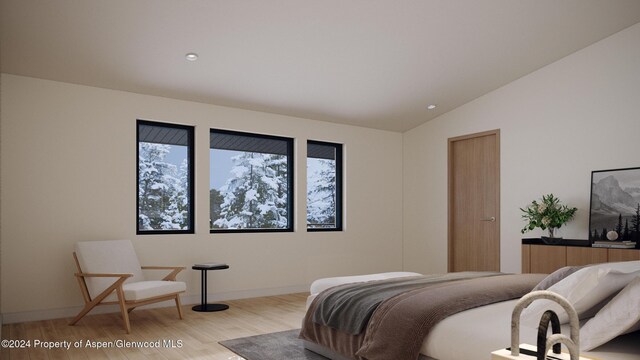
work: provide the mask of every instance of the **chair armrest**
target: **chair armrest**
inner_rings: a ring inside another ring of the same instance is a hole
[[[142,266],[141,268],[144,270],[172,270],[169,274],[162,279],[162,280],[167,281],[175,281],[176,279],[177,274],[181,272],[183,270],[185,270],[185,267],[163,266]]]
[[[134,274],[126,273],[76,273],[73,275],[80,277],[117,277],[126,278],[134,276],[132,275]]]
[[[185,268],[186,267],[167,266],[142,266],[141,268],[144,270],[178,270],[176,269],[184,270]]]

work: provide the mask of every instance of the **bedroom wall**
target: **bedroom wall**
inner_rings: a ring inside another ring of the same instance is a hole
[[[2,219],[2,215],[1,206],[0,207],[0,308],[1,310],[2,298],[2,235],[1,227]],[[1,151],[2,145],[1,147],[2,129],[2,101],[0,100],[0,205],[1,204],[2,186],[2,160]],[[1,336],[1,331],[3,322],[2,313],[0,310],[0,338]],[[2,98],[2,76],[0,76],[0,98]]]
[[[402,134],[137,94],[2,74],[2,130],[1,139],[2,183],[1,224],[2,312],[7,322],[72,315],[83,302],[75,279],[71,254],[76,240],[131,239],[143,264],[160,264],[189,266],[179,277],[189,283],[185,302],[199,302],[200,274],[189,267],[196,262],[218,261],[230,263],[231,269],[209,273],[210,301],[234,298],[306,291],[310,282],[319,277],[402,270]],[[209,157],[208,140],[210,127],[294,137],[296,141],[295,163],[296,167],[295,187],[296,231],[292,233],[246,234],[208,234]],[[196,235],[136,236],[136,143],[135,126],[137,118],[196,125]],[[345,160],[345,232],[309,233],[305,231],[306,207],[306,138],[343,143]]]
[[[508,272],[521,272],[520,247],[524,223],[521,219],[519,208],[547,193],[554,193],[564,202],[579,209],[575,220],[560,230],[564,238],[587,239],[588,228],[591,170],[597,170],[640,166],[640,23],[526,76],[405,133],[404,145],[404,270],[430,273],[447,271],[447,138],[499,128],[501,132],[501,270]],[[540,230],[528,233],[523,237],[536,237],[542,235]]]

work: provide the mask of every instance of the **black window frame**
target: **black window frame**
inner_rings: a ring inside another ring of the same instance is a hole
[[[185,234],[195,234],[195,141],[195,126],[137,119],[136,124],[136,222],[136,235]],[[139,186],[140,180],[139,163],[140,125],[152,126],[186,130],[188,135],[187,157],[189,164],[189,186],[190,190],[189,197],[189,228],[182,230],[141,230],[138,223],[140,212],[140,201]]]
[[[336,164],[336,226],[333,228],[309,228],[306,224],[306,216],[305,219],[305,225],[307,232],[320,232],[343,231],[343,185],[343,144],[313,140],[307,140],[307,145],[312,144],[326,146],[330,146],[335,148]],[[305,182],[307,185],[307,192],[308,190],[308,174]],[[307,160],[309,157],[307,153]]]
[[[268,139],[282,141],[286,141],[287,153],[287,220],[288,228],[243,229],[209,229],[210,234],[241,233],[262,233],[285,232],[294,232],[295,207],[294,206],[294,158],[294,138],[280,136],[261,134],[247,132],[210,128],[210,136],[214,133],[258,138],[263,139]],[[209,145],[209,150],[213,149]],[[210,167],[212,165],[210,160]]]

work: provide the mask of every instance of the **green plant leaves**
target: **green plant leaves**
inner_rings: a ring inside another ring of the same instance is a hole
[[[573,207],[571,208],[565,205],[561,204],[559,199],[552,194],[542,195],[541,203],[535,200],[525,208],[519,208],[523,212],[522,217],[527,223],[521,231],[523,234],[536,228],[540,228],[545,231],[548,228],[560,228],[561,226],[574,218],[577,208]]]

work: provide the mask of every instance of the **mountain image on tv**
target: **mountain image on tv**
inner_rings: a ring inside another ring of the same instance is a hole
[[[590,229],[589,236],[590,240],[608,240],[606,234],[611,231],[615,231],[619,234],[617,241],[635,241],[640,240],[640,167],[631,169],[596,171],[592,172],[592,181],[590,213]]]

